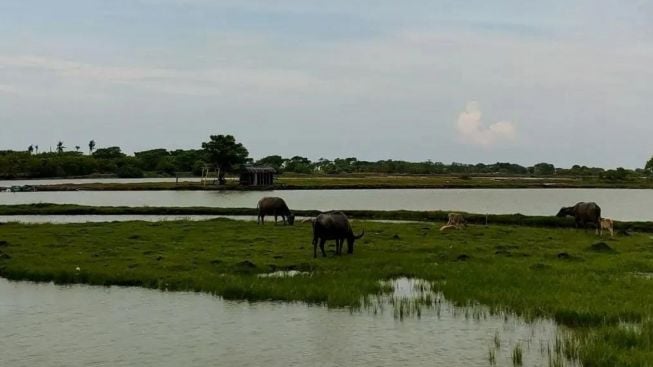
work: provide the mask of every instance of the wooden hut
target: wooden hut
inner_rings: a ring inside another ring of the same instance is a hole
[[[272,186],[274,183],[274,176],[276,173],[275,169],[271,167],[265,166],[253,167],[255,166],[245,166],[241,168],[240,179],[240,185],[249,186]]]

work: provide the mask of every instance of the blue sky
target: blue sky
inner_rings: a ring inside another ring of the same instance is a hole
[[[313,159],[355,156],[364,159],[392,159],[476,162],[511,161],[530,165],[544,160],[565,167],[575,163],[611,167],[641,167],[653,153],[650,97],[653,93],[653,6],[650,1],[552,1],[548,2],[500,1],[331,1],[89,0],[67,1],[22,0],[0,2],[0,149],[24,149],[32,143],[46,149],[62,139],[69,148],[95,139],[99,146],[118,145],[129,152],[158,147],[177,148],[198,147],[211,134],[232,133],[247,146],[254,158],[271,154],[304,155]]]

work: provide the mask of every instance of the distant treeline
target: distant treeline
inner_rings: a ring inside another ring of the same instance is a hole
[[[146,174],[153,175],[173,176],[179,173],[201,175],[202,169],[207,163],[204,150],[174,150],[158,149],[136,152],[132,157],[122,153],[120,147],[110,147],[96,150],[90,155],[79,152],[39,153],[8,151],[0,151],[0,178],[41,178],[98,175],[114,175],[118,177],[131,178],[142,177]],[[647,172],[643,170],[632,171],[621,168],[614,170],[607,170],[576,165],[569,169],[555,168],[552,164],[542,163],[529,167],[508,163],[480,164],[466,164],[458,163],[446,164],[439,162],[412,162],[389,160],[384,160],[373,162],[349,158],[329,160],[323,159],[313,162],[307,158],[298,156],[287,158],[275,155],[253,162],[250,158],[249,163],[272,166],[279,172],[306,174],[380,173],[385,174],[447,174],[461,176],[470,175],[520,175],[545,176],[556,175],[594,177],[617,180],[622,180],[643,175]]]
[[[88,153],[81,153],[78,145],[76,151],[66,151],[61,141],[57,146],[57,152],[39,152],[38,147],[30,146],[27,151],[0,151],[0,178],[35,178],[68,177],[96,175],[111,175],[124,178],[135,178],[151,175],[174,176],[181,173],[200,176],[204,167],[221,168],[223,172],[236,170],[242,164],[266,165],[275,168],[279,173],[316,174],[344,174],[367,173],[394,174],[413,174],[428,175],[432,174],[453,175],[461,177],[481,175],[534,176],[570,176],[596,178],[611,180],[623,180],[650,175],[653,170],[653,159],[647,163],[645,169],[629,170],[622,168],[613,170],[575,165],[570,169],[557,168],[548,163],[541,163],[528,167],[512,163],[474,164],[431,162],[413,162],[390,160],[364,161],[353,158],[321,159],[314,161],[302,156],[287,158],[277,155],[271,155],[256,161],[249,157],[246,149],[230,135],[211,136],[211,142],[203,144],[203,149],[177,150],[156,149],[138,152],[133,155],[124,154],[118,146],[95,149],[95,141],[90,141]]]

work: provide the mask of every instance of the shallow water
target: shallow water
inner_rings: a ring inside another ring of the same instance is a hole
[[[653,190],[607,189],[385,189],[381,190],[308,190],[258,191],[89,191],[67,192],[0,193],[0,204],[56,203],[61,204],[75,204],[101,206],[172,206],[249,207],[254,208],[262,196],[282,196],[292,209],[343,210],[441,210],[496,214],[555,215],[562,206],[568,206],[580,201],[595,201],[601,206],[603,216],[619,220],[648,221],[653,220]]]
[[[29,185],[31,186],[42,185],[71,184],[111,183],[137,183],[176,182],[178,178],[172,177],[153,177],[151,178],[89,178],[67,179],[39,179],[17,180],[0,180],[0,187],[5,187]],[[178,182],[197,182],[201,181],[201,177],[179,177]]]
[[[90,223],[113,222],[143,221],[150,222],[173,221],[203,221],[215,219],[229,219],[243,221],[257,221],[257,216],[216,215],[0,215],[0,223],[23,223],[28,224],[51,223],[57,224],[74,223]],[[383,223],[423,223],[418,221],[386,220],[366,220],[364,221]],[[303,225],[302,221],[309,217],[297,216],[295,225]],[[274,225],[274,220],[267,219],[265,225]],[[281,219],[279,219],[278,225],[282,225]]]
[[[419,317],[396,318],[390,305],[386,311],[351,311],[294,303],[266,302],[253,303],[228,301],[206,294],[181,292],[171,293],[137,288],[74,286],[12,282],[0,278],[0,366],[202,366],[211,365],[234,366],[341,366],[345,365],[396,366],[489,366],[489,350],[496,349],[496,361],[499,366],[511,366],[510,354],[517,343],[524,349],[524,366],[548,366],[546,347],[560,332],[553,322],[544,320],[533,323],[526,323],[517,318],[503,315],[492,316],[487,313],[482,317],[465,317],[465,309],[456,308],[441,297],[436,307],[425,308]],[[412,298],[410,281],[398,282],[392,298]],[[495,338],[500,341],[500,348],[495,348]]]
[[[39,224],[40,223],[53,223],[57,224],[72,223],[90,223],[113,222],[142,221],[152,222],[167,221],[180,221],[184,220],[191,221],[202,221],[220,218],[248,221],[257,221],[257,216],[230,216],[224,215],[220,216],[208,215],[0,215],[0,223],[6,223],[10,222]]]

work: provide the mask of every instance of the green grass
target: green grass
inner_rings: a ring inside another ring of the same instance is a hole
[[[254,223],[220,219],[203,222],[125,222],[54,225],[50,224],[29,225],[12,223],[0,225],[0,275],[12,279],[105,285],[129,285],[172,290],[193,290],[213,293],[229,299],[301,301],[336,307],[361,307],[365,296],[381,294],[386,288],[378,280],[404,276],[422,278],[429,281],[450,300],[459,305],[479,302],[489,306],[491,310],[513,312],[526,318],[549,317],[572,329],[574,338],[559,341],[561,350],[582,360],[585,366],[647,366],[653,359],[653,291],[653,280],[641,275],[653,272],[653,239],[649,234],[641,233],[604,240],[615,252],[593,252],[591,245],[599,240],[593,233],[564,228],[542,228],[523,226],[470,226],[464,230],[442,233],[438,231],[439,223],[418,223],[398,224],[354,222],[355,231],[365,225],[366,235],[356,246],[355,255],[334,256],[331,243],[327,258],[312,259],[311,226],[259,226]],[[311,276],[288,278],[259,278],[255,274],[292,269],[311,272]],[[407,315],[420,312],[406,305]],[[634,324],[631,328],[622,327],[623,323]]]

